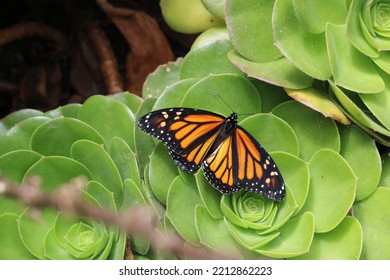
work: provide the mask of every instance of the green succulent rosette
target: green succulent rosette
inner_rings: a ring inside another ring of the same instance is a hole
[[[226,24],[234,49],[228,56],[235,65],[252,77],[283,87],[291,97],[312,108],[345,124],[352,122],[359,126],[382,144],[390,147],[390,121],[388,112],[390,108],[389,81],[389,31],[390,7],[388,1],[374,1],[354,0],[350,1],[290,0],[262,1],[245,1],[227,0],[226,5]]]
[[[369,258],[364,252],[380,245],[366,236],[367,217],[363,219],[358,215],[351,215],[356,207],[363,204],[371,210],[366,214],[377,221],[383,216],[368,203],[372,196],[376,197],[383,176],[380,155],[374,141],[356,126],[344,126],[288,97],[282,88],[248,77],[231,63],[230,55],[234,47],[223,28],[209,29],[197,39],[188,55],[182,60],[179,73],[160,73],[162,81],[165,74],[175,76],[177,80],[170,85],[161,85],[162,94],[146,101],[153,103],[150,110],[180,106],[204,109],[228,116],[233,110],[239,114],[239,124],[255,137],[270,154],[277,164],[286,183],[287,195],[284,201],[277,203],[257,194],[241,191],[231,195],[223,195],[211,187],[200,170],[194,175],[183,172],[172,162],[165,145],[157,143],[150,156],[150,161],[145,175],[156,198],[165,206],[164,225],[180,234],[190,245],[203,246],[218,252],[233,254],[245,259],[280,258],[313,259],[350,259]],[[375,229],[378,236],[384,237],[388,226],[384,224]],[[340,112],[334,104],[319,101],[320,106]],[[384,258],[389,257],[389,247],[381,248]],[[363,164],[368,160],[370,165]]]
[[[32,176],[40,176],[42,191],[51,192],[75,178],[81,176],[88,180],[82,191],[83,198],[93,206],[119,213],[137,205],[153,205],[152,196],[141,178],[138,161],[135,152],[135,115],[142,102],[140,98],[124,92],[113,97],[93,96],[83,104],[70,104],[45,113],[28,109],[15,112],[1,120],[0,153],[0,173],[2,177],[21,185]],[[36,211],[5,197],[0,197],[0,212],[1,242],[0,259],[124,259],[125,248],[129,242],[135,255],[149,253],[149,241],[139,236],[134,235],[128,239],[125,233],[112,226],[107,226],[88,217],[71,218],[64,214],[51,209],[41,209],[37,217]]]

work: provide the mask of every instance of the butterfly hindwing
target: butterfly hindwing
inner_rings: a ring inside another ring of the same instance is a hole
[[[236,151],[236,161],[237,166],[235,168],[235,184],[240,188],[253,192],[261,194],[273,200],[282,201],[286,194],[284,182],[280,172],[277,167],[274,161],[261,145],[247,132],[242,127],[237,127],[234,136],[235,140],[234,143],[235,147],[232,149]]]
[[[173,161],[183,170],[194,174],[199,168],[215,140],[219,134],[222,125],[224,121],[224,117],[210,112],[195,109],[185,108],[171,108],[154,111],[141,117],[138,123],[139,127],[144,131],[162,141],[168,148]]]
[[[230,194],[241,189],[234,184],[234,169],[235,165],[234,160],[234,147],[233,142],[234,138],[231,134],[223,140],[205,160],[202,165],[202,169],[204,174],[206,178],[213,187],[218,190],[222,193],[226,194]]]

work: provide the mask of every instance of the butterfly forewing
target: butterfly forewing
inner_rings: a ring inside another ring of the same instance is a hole
[[[185,108],[171,108],[154,111],[140,118],[139,123],[139,127],[144,131],[162,141],[168,148],[173,161],[182,169],[191,173],[195,173],[205,158],[208,152],[218,135],[221,127],[224,121],[224,117],[210,112],[195,109]]]
[[[283,179],[275,163],[268,153],[264,149],[251,135],[242,128],[238,127],[235,132],[234,139],[235,137],[234,145],[236,145],[236,151],[237,163],[235,177],[235,184],[240,188],[242,188],[248,191],[259,193],[273,200],[280,201],[284,199],[286,192]]]

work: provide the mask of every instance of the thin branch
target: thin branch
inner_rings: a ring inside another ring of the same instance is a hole
[[[114,16],[121,16],[125,17],[127,16],[131,16],[135,13],[134,12],[133,10],[114,6],[106,0],[96,0],[97,3],[101,8],[103,10],[108,14]]]
[[[187,244],[180,238],[174,234],[164,233],[158,230],[155,225],[158,218],[154,210],[150,207],[136,207],[122,213],[115,213],[105,209],[99,208],[84,201],[80,193],[86,183],[85,178],[76,178],[67,184],[60,187],[55,191],[51,193],[43,192],[40,187],[40,180],[37,178],[30,178],[22,187],[14,184],[0,178],[0,195],[6,196],[21,201],[29,206],[40,209],[50,207],[65,213],[78,216],[86,216],[110,225],[114,225],[125,231],[129,235],[138,234],[151,241],[151,245],[155,250],[162,251],[169,253],[173,252],[179,256],[184,256],[196,259],[234,259],[235,256],[224,255],[216,253],[200,247],[195,247]]]
[[[100,68],[103,76],[105,85],[109,94],[113,94],[123,92],[123,85],[122,80],[120,74],[118,70],[118,64],[115,56],[112,49],[110,42],[102,28],[96,24],[92,24],[88,26],[89,36],[94,47],[100,64]]]
[[[17,24],[7,28],[0,30],[0,45],[6,44],[14,41],[22,39],[26,37],[42,37],[56,42],[60,45],[63,45],[65,41],[65,37],[57,30],[49,26],[43,24],[31,22],[26,22],[24,23]]]

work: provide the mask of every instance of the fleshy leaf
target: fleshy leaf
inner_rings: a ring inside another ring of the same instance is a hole
[[[149,174],[149,180],[150,186],[158,200],[164,204],[168,203],[167,202],[167,196],[169,187],[174,180],[179,174],[176,165],[172,161],[167,149],[162,143],[157,144],[150,157]]]
[[[195,84],[200,80],[196,78],[189,78],[191,79],[187,79],[181,80],[173,84],[168,86],[157,100],[153,106],[153,110],[168,108],[173,107],[180,107],[182,99],[183,99],[185,93]]]
[[[281,87],[276,86],[269,83],[264,82],[260,80],[251,78],[250,81],[254,84],[258,91],[261,97],[262,103],[262,108],[261,112],[263,113],[267,113],[271,112],[273,108],[282,103],[291,99],[286,93],[284,89]]]
[[[277,231],[267,234],[258,234],[256,230],[250,229],[246,229],[236,225],[230,222],[225,218],[225,224],[231,235],[240,245],[247,249],[252,250],[260,248],[264,245],[270,242],[276,238],[281,234]]]
[[[371,194],[377,188],[381,174],[381,159],[375,143],[372,139],[360,130],[352,126],[348,127],[344,126],[340,126],[339,128],[341,139],[341,148],[340,153],[346,160],[353,170],[355,175],[358,177],[356,193],[356,200],[360,200],[365,198]]]
[[[322,149],[315,153],[309,163],[310,179],[311,179],[309,193],[304,206],[301,211],[308,211],[312,213],[315,219],[315,232],[320,233],[327,232],[335,228],[344,218],[352,206],[355,196],[357,179],[348,163],[339,154],[332,150],[326,149]]]
[[[0,156],[0,175],[5,177],[8,180],[17,183],[21,183],[28,169],[40,159],[41,155],[35,152],[27,150],[16,150]]]
[[[136,114],[138,111],[143,101],[144,100],[140,97],[134,94],[132,94],[128,92],[121,92],[123,93],[118,93],[111,96],[113,98],[119,101],[124,104],[131,110],[133,114]]]
[[[311,86],[313,82],[313,78],[308,75],[304,73],[295,66],[287,58],[283,57],[273,61],[267,62],[254,62],[243,57],[235,51],[231,51],[227,54],[230,61],[250,77],[261,80],[268,83],[278,86],[289,88],[297,89],[304,88]]]
[[[109,150],[109,154],[116,166],[121,176],[122,180],[130,179],[134,181],[137,185],[141,185],[141,180],[137,162],[135,153],[131,150],[127,143],[122,139],[118,137],[111,138],[110,144],[108,150]]]
[[[320,33],[325,31],[325,26],[327,22],[331,22],[335,24],[340,24],[344,23],[347,15],[347,11],[343,2],[338,0],[329,0],[325,1],[321,0],[312,0],[308,1],[304,0],[293,0],[294,9],[296,16],[302,25],[307,30],[312,33]]]
[[[20,216],[13,214],[8,213],[0,215],[0,226],[2,230],[0,232],[0,248],[1,246],[0,255],[0,260],[24,260],[24,259],[28,260],[35,259],[34,255],[33,255],[27,250],[19,237],[18,224],[17,220]]]
[[[46,117],[40,116],[36,116],[38,117],[33,117],[20,122],[11,128],[5,133],[0,137],[0,155],[16,150],[22,150],[20,149],[30,150],[31,148],[30,141],[31,143],[31,137],[33,133],[38,127],[51,119]]]
[[[298,139],[300,150],[300,157],[305,160],[309,160],[316,151],[323,148],[328,148],[338,152],[340,148],[340,141],[337,127],[334,120],[330,118],[326,118],[319,113],[295,101],[289,101],[278,105],[280,106],[275,107],[272,113],[286,121],[293,129]]]
[[[363,236],[362,228],[359,222],[355,217],[347,216],[336,228],[326,233],[315,233],[309,252],[295,259],[314,260],[358,260],[360,256],[362,248]]]
[[[194,186],[188,185],[179,175],[172,183],[169,189],[166,207],[167,207],[166,214],[172,224],[179,234],[189,243],[193,245],[199,245],[199,237],[196,232],[194,219],[195,215],[195,208],[197,204],[202,204],[201,198],[200,198],[197,190]]]
[[[93,201],[98,204],[98,206],[109,211],[115,212],[117,211],[117,207],[115,203],[113,193],[107,190],[103,185],[96,181],[94,181],[90,180],[85,187],[85,191],[88,195],[88,196],[93,197]]]
[[[141,192],[135,183],[128,179],[124,181],[124,192],[125,200],[123,204],[123,210],[139,206],[146,206],[147,204]],[[141,236],[137,234],[131,235],[131,245],[134,250],[143,255],[146,254],[149,249],[150,241]]]
[[[45,113],[44,115],[50,118],[64,117],[71,118],[78,118],[78,115],[80,110],[82,106],[83,105],[75,103],[73,104],[69,104],[62,106],[59,107],[53,110],[51,110]]]
[[[195,175],[196,183],[198,187],[199,193],[202,200],[203,204],[213,218],[218,219],[223,217],[223,214],[220,207],[221,193],[210,185],[210,184],[206,179],[202,171],[198,171]]]
[[[361,259],[365,259],[376,260],[380,259],[387,260],[390,258],[390,241],[388,237],[388,232],[390,232],[390,223],[388,222],[390,219],[389,203],[390,199],[390,189],[380,187],[371,195],[367,198],[354,204],[353,208],[355,216],[359,221],[363,229],[363,247],[361,257]]]
[[[294,11],[293,0],[276,0],[273,12],[272,23],[274,31],[275,43],[282,53],[298,68],[305,73],[319,80],[327,80],[331,75],[328,57],[326,49],[325,37],[323,33],[315,34],[308,32],[297,18]]]
[[[23,109],[12,113],[1,119],[0,124],[0,136],[15,125],[16,124],[20,122],[29,118],[30,118],[43,115],[44,114],[40,111],[33,109]]]
[[[180,67],[182,62],[182,58],[178,58],[175,62],[170,62],[166,64],[158,66],[155,71],[149,75],[143,85],[142,92],[142,97],[145,99],[151,98],[155,98],[159,97],[168,86],[180,80]]]
[[[221,19],[224,19],[225,2],[227,2],[224,0],[201,0],[202,3],[209,12],[213,15]]]
[[[135,149],[134,138],[134,127],[135,119],[134,115],[128,107],[119,101],[109,97],[98,95],[96,95],[89,98],[84,104],[79,113],[79,119],[96,129],[102,136],[107,147],[113,137],[119,137],[126,141],[126,142],[134,152]]]
[[[335,96],[345,109],[351,116],[348,117],[359,124],[389,137],[390,137],[390,131],[381,125],[379,123],[373,116],[365,112],[366,111],[358,106],[358,105],[361,100],[353,97],[354,93],[348,94],[346,90],[343,90],[336,85],[331,81],[329,81],[332,91]]]
[[[229,33],[228,35],[227,30],[225,26],[221,27],[213,27],[208,29],[199,35],[192,44],[191,46],[191,50],[196,49],[196,48],[213,42],[219,40],[230,40]],[[223,3],[226,0],[222,0]],[[221,0],[217,0],[215,1],[219,1]]]
[[[207,29],[216,26],[224,25],[224,21],[220,18],[213,15],[207,10],[200,0],[188,0],[184,2],[180,0],[160,0],[160,6],[164,20],[168,25],[169,27],[178,32],[189,34],[202,32]]]
[[[351,4],[348,15],[347,20],[347,26],[346,33],[349,39],[354,46],[361,52],[366,55],[370,57],[378,57],[379,51],[372,46],[366,39],[361,28],[360,21],[359,17],[361,13],[362,7],[365,1],[363,0],[353,0]]]
[[[197,205],[195,211],[196,232],[199,236],[201,244],[215,251],[233,256],[237,258],[241,256],[238,244],[234,240],[231,236],[226,226],[224,219],[214,219],[204,207],[200,205]]]
[[[73,179],[80,176],[84,177],[87,179],[91,178],[91,174],[86,167],[79,162],[73,159],[65,157],[59,156],[50,156],[46,157],[43,157],[33,165],[29,168],[25,174],[24,181],[33,176],[39,176],[41,180],[40,186],[43,190],[48,191],[52,191],[63,184],[68,183]]]
[[[135,123],[134,139],[136,146],[135,152],[136,152],[141,175],[144,171],[145,167],[149,162],[149,156],[152,152],[154,148],[155,144],[153,138],[149,135],[141,131]],[[155,103],[155,99],[146,99],[142,104],[136,116],[136,123],[141,116],[148,113],[152,111],[153,104]]]
[[[338,85],[353,91],[364,93],[378,93],[384,89],[385,85],[383,80],[375,68],[371,59],[358,51],[345,37],[346,31],[346,25],[338,25],[328,24],[326,30],[326,38],[330,62],[334,81]]]
[[[64,247],[60,246],[60,245],[57,241],[55,231],[55,227],[52,227],[47,233],[45,237],[44,244],[44,254],[48,259],[55,260],[72,260],[77,259],[67,251],[65,247],[65,243],[64,242]]]
[[[180,79],[195,78],[203,78],[211,74],[215,74],[230,73],[239,75],[244,76],[244,74],[231,63],[227,57],[227,53],[233,49],[232,43],[228,40],[219,40],[203,45],[196,48],[190,51],[185,57],[182,62],[180,70]]]
[[[229,74],[212,74],[201,80],[189,89],[182,102],[182,106],[207,110],[227,116],[231,114],[232,110],[240,114],[253,114],[261,111],[261,100],[256,88],[247,79],[237,75],[227,73]]]
[[[31,140],[31,148],[35,151],[47,156],[57,155],[66,156],[70,156],[70,150],[73,143],[78,140],[83,139],[87,139],[100,144],[103,144],[103,139],[95,129],[80,120],[68,118],[57,118],[45,123],[35,130]]]
[[[384,126],[390,131],[390,113],[389,115],[390,107],[390,79],[389,75],[380,70],[377,70],[385,83],[385,87],[383,91],[375,94],[359,94],[359,96],[370,111],[380,122]]]
[[[93,179],[94,180],[100,183],[104,186],[110,191],[113,192],[115,200],[117,206],[121,205],[123,198],[123,189],[121,177],[119,172],[114,163],[108,154],[103,148],[102,146],[90,141],[86,140],[79,140],[73,144],[71,151],[73,158],[85,166],[89,171]]]
[[[22,241],[25,246],[36,258],[41,259],[47,259],[45,255],[44,242],[44,238],[48,232],[52,227],[56,217],[56,211],[52,209],[41,209],[40,213],[41,217],[41,222],[39,223],[31,218],[29,216],[29,210],[26,210],[24,214],[19,217],[19,235]]]
[[[280,230],[280,235],[269,243],[256,250],[255,251],[266,256],[278,258],[289,258],[304,254],[309,251],[311,243],[313,239],[314,231],[314,217],[310,212],[306,212],[299,216],[290,219]]]
[[[376,57],[372,58],[373,62],[378,66],[384,71],[388,74],[390,74],[390,52],[381,52],[379,56],[380,57]]]
[[[226,8],[226,24],[233,45],[237,52],[244,56],[246,59],[257,62],[273,61],[283,56],[278,49],[274,46],[273,32],[271,24],[272,12],[275,0],[247,0],[245,1],[227,1]]]
[[[326,117],[330,117],[334,119],[343,124],[350,124],[349,120],[339,108],[331,101],[326,93],[322,92],[317,89],[313,87],[308,88],[295,90],[291,89],[285,89],[288,95],[299,102],[321,113]]]

